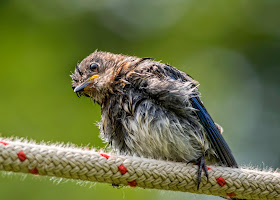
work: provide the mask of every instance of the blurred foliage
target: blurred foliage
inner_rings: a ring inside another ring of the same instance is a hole
[[[0,131],[2,136],[13,136],[24,137],[38,141],[43,140],[101,147],[105,145],[98,137],[98,128],[93,124],[100,120],[100,107],[86,98],[78,99],[71,89],[70,71],[74,70],[75,64],[96,49],[142,57],[149,56],[170,64],[188,73],[201,83],[200,89],[206,106],[214,119],[224,127],[224,135],[239,163],[244,165],[280,167],[279,153],[280,85],[279,79],[280,67],[280,2],[276,0],[268,0],[242,1],[238,0],[224,1],[163,0],[155,1],[108,0],[98,1],[82,0],[78,1],[72,0],[41,1],[27,0],[1,0],[0,5],[0,35],[1,65],[0,82],[2,95],[0,99]],[[73,181],[56,184],[59,180],[50,181],[46,178],[19,175],[7,176],[1,172],[0,188],[2,199],[108,199],[201,199],[201,195],[127,188],[117,189],[105,184],[98,184],[91,186],[79,186]],[[217,199],[205,195],[203,199]]]

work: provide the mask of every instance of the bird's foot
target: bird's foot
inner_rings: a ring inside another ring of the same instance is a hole
[[[115,188],[119,189],[123,187],[123,186],[116,184],[112,183],[113,188]]]
[[[187,164],[192,163],[196,165],[198,165],[198,180],[197,189],[198,191],[201,182],[201,178],[202,170],[204,171],[207,178],[207,182],[209,178],[208,173],[207,167],[205,161],[203,154],[201,157],[195,160],[192,160],[187,163]]]

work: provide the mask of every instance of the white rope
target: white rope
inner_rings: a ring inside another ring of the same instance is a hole
[[[197,190],[197,166],[190,164],[153,160],[135,157],[131,157],[112,155],[107,154],[75,147],[52,144],[38,144],[18,139],[0,138],[0,170],[5,171],[38,174],[44,176],[49,176],[83,180],[121,185],[129,185],[133,187],[178,191],[229,197],[227,196],[233,196],[237,198],[254,199],[280,199],[280,172],[269,172],[239,168],[238,169],[216,166],[208,166],[209,178],[208,182],[203,172],[199,190]]]

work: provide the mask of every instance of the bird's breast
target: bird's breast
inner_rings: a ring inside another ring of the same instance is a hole
[[[104,140],[110,144],[112,148],[121,154],[136,155],[150,158],[167,160],[182,161],[187,161],[196,159],[202,155],[205,145],[207,146],[202,136],[203,134],[197,129],[193,127],[187,119],[182,119],[174,113],[163,107],[152,100],[145,98],[141,98],[141,95],[135,94],[122,100],[122,102],[117,101],[102,112],[102,119],[100,125],[101,135]]]

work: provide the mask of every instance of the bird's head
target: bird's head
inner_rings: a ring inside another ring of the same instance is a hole
[[[100,104],[103,102],[108,95],[114,92],[114,84],[116,84],[116,78],[119,74],[122,67],[127,63],[131,63],[135,58],[118,54],[114,54],[106,52],[96,51],[84,59],[82,61],[80,64],[78,63],[75,69],[75,72],[71,75],[72,81],[72,87],[75,93],[79,96],[84,96],[91,97],[95,101]]]

